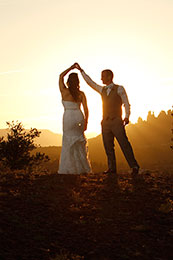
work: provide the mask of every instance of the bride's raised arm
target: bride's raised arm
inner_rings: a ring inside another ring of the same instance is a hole
[[[73,65],[61,73],[59,77],[59,87],[61,94],[66,88],[64,81],[64,78],[69,71],[76,68],[75,64],[73,64]]]

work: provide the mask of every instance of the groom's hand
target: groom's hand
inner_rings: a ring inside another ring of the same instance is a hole
[[[75,68],[81,71],[82,71],[82,69],[78,63],[75,63]]]
[[[76,64],[75,62],[70,68],[71,69],[75,69],[76,67],[75,63]]]
[[[129,123],[129,119],[128,118],[124,118],[123,122],[124,126],[128,124]]]

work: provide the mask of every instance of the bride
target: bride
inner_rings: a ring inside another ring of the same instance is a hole
[[[76,174],[87,173],[91,172],[91,168],[88,156],[87,144],[84,132],[87,128],[88,116],[88,110],[86,97],[84,92],[80,91],[79,81],[77,73],[71,73],[68,78],[66,86],[64,80],[65,75],[72,70],[76,68],[75,64],[70,67],[60,74],[59,81],[59,88],[61,93],[62,99],[62,103],[64,107],[63,124],[63,141],[61,154],[58,173],[61,174]],[[82,103],[84,114],[82,112],[80,107]]]

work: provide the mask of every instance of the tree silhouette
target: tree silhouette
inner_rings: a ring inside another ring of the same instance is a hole
[[[15,123],[13,120],[12,123],[8,122],[7,123],[9,130],[9,134],[8,132],[6,141],[3,136],[0,139],[0,160],[3,166],[8,167],[12,170],[20,170],[22,169],[29,170],[29,172],[32,172],[33,167],[40,164],[40,163],[44,161],[44,162],[49,160],[49,157],[42,153],[31,154],[31,150],[32,151],[38,147],[34,144],[34,138],[39,137],[41,132],[36,129],[37,128],[32,129],[32,127],[27,133],[25,130],[21,122],[19,122]]]

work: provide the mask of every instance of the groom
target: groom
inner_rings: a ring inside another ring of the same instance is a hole
[[[115,153],[114,146],[114,137],[116,138],[127,161],[129,165],[132,170],[132,175],[137,175],[139,170],[139,166],[136,160],[130,143],[128,139],[126,134],[125,127],[129,122],[130,110],[130,106],[127,95],[123,86],[117,85],[113,83],[113,72],[110,70],[103,70],[101,74],[101,79],[104,85],[105,86],[101,86],[95,83],[84,71],[76,62],[76,68],[79,69],[84,79],[88,85],[101,94],[103,105],[103,119],[101,124],[102,126],[102,135],[104,146],[106,152],[108,164],[108,170],[104,173],[112,173],[117,174],[116,163]],[[122,105],[126,106],[125,107],[125,117],[122,121]]]

